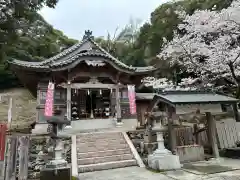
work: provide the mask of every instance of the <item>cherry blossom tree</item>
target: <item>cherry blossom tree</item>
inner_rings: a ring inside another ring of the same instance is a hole
[[[162,50],[158,56],[160,59],[169,61],[171,65],[177,64],[186,68],[188,72],[193,72],[204,82],[216,83],[219,80],[223,80],[234,85],[237,89],[237,97],[240,97],[240,12],[240,0],[234,0],[229,8],[220,10],[222,11],[206,10],[197,11],[192,15],[186,15],[183,23],[178,26],[178,30],[175,32],[173,40],[169,42],[166,42]]]
[[[161,91],[179,91],[177,90],[183,91],[196,90],[201,88],[199,87],[207,88],[211,88],[213,84],[209,84],[203,85],[201,80],[198,78],[185,78],[181,79],[181,82],[176,85],[170,80],[166,78],[158,78],[160,79],[153,77],[147,77],[142,80],[142,81],[146,87],[153,87],[153,89]]]

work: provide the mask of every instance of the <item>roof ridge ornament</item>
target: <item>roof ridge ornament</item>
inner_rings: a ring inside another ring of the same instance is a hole
[[[90,38],[91,38],[95,37],[92,35],[92,31],[88,30],[85,30],[85,33],[83,37],[83,40]]]

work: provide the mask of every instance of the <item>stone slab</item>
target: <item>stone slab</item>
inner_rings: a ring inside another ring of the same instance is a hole
[[[202,176],[194,174],[193,173],[187,172],[183,170],[176,170],[174,171],[167,171],[162,173],[167,176],[173,178],[171,179],[182,180],[195,180],[199,178],[200,177]]]
[[[212,159],[208,161],[202,161],[191,163],[183,164],[183,170],[187,171],[188,172],[200,175],[214,174],[219,173],[236,170],[240,169],[240,160],[238,159],[223,158],[219,158],[217,159]]]

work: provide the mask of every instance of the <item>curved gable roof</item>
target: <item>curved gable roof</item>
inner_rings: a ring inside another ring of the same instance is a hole
[[[144,67],[135,67],[129,66],[120,61],[105,50],[97,43],[90,37],[89,37],[84,40],[83,41],[76,44],[56,55],[50,58],[40,62],[29,62],[17,60],[10,61],[9,63],[16,66],[20,66],[28,69],[32,69],[46,71],[55,71],[58,69],[62,69],[67,68],[72,64],[73,66],[76,65],[82,61],[84,57],[96,57],[101,58],[105,61],[112,65],[119,70],[126,71],[124,72],[131,73],[144,73],[156,70],[156,68],[152,66]]]

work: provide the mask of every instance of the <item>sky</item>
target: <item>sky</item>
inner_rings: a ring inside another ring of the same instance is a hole
[[[97,37],[102,36],[106,36],[108,32],[113,35],[117,28],[122,28],[129,23],[130,19],[139,19],[143,22],[149,21],[150,16],[153,11],[161,4],[168,0],[60,0],[55,9],[46,8],[46,7],[41,10],[40,13],[45,19],[49,23],[55,28],[64,32],[68,37],[81,40],[85,30],[90,30],[93,32],[93,36]]]

